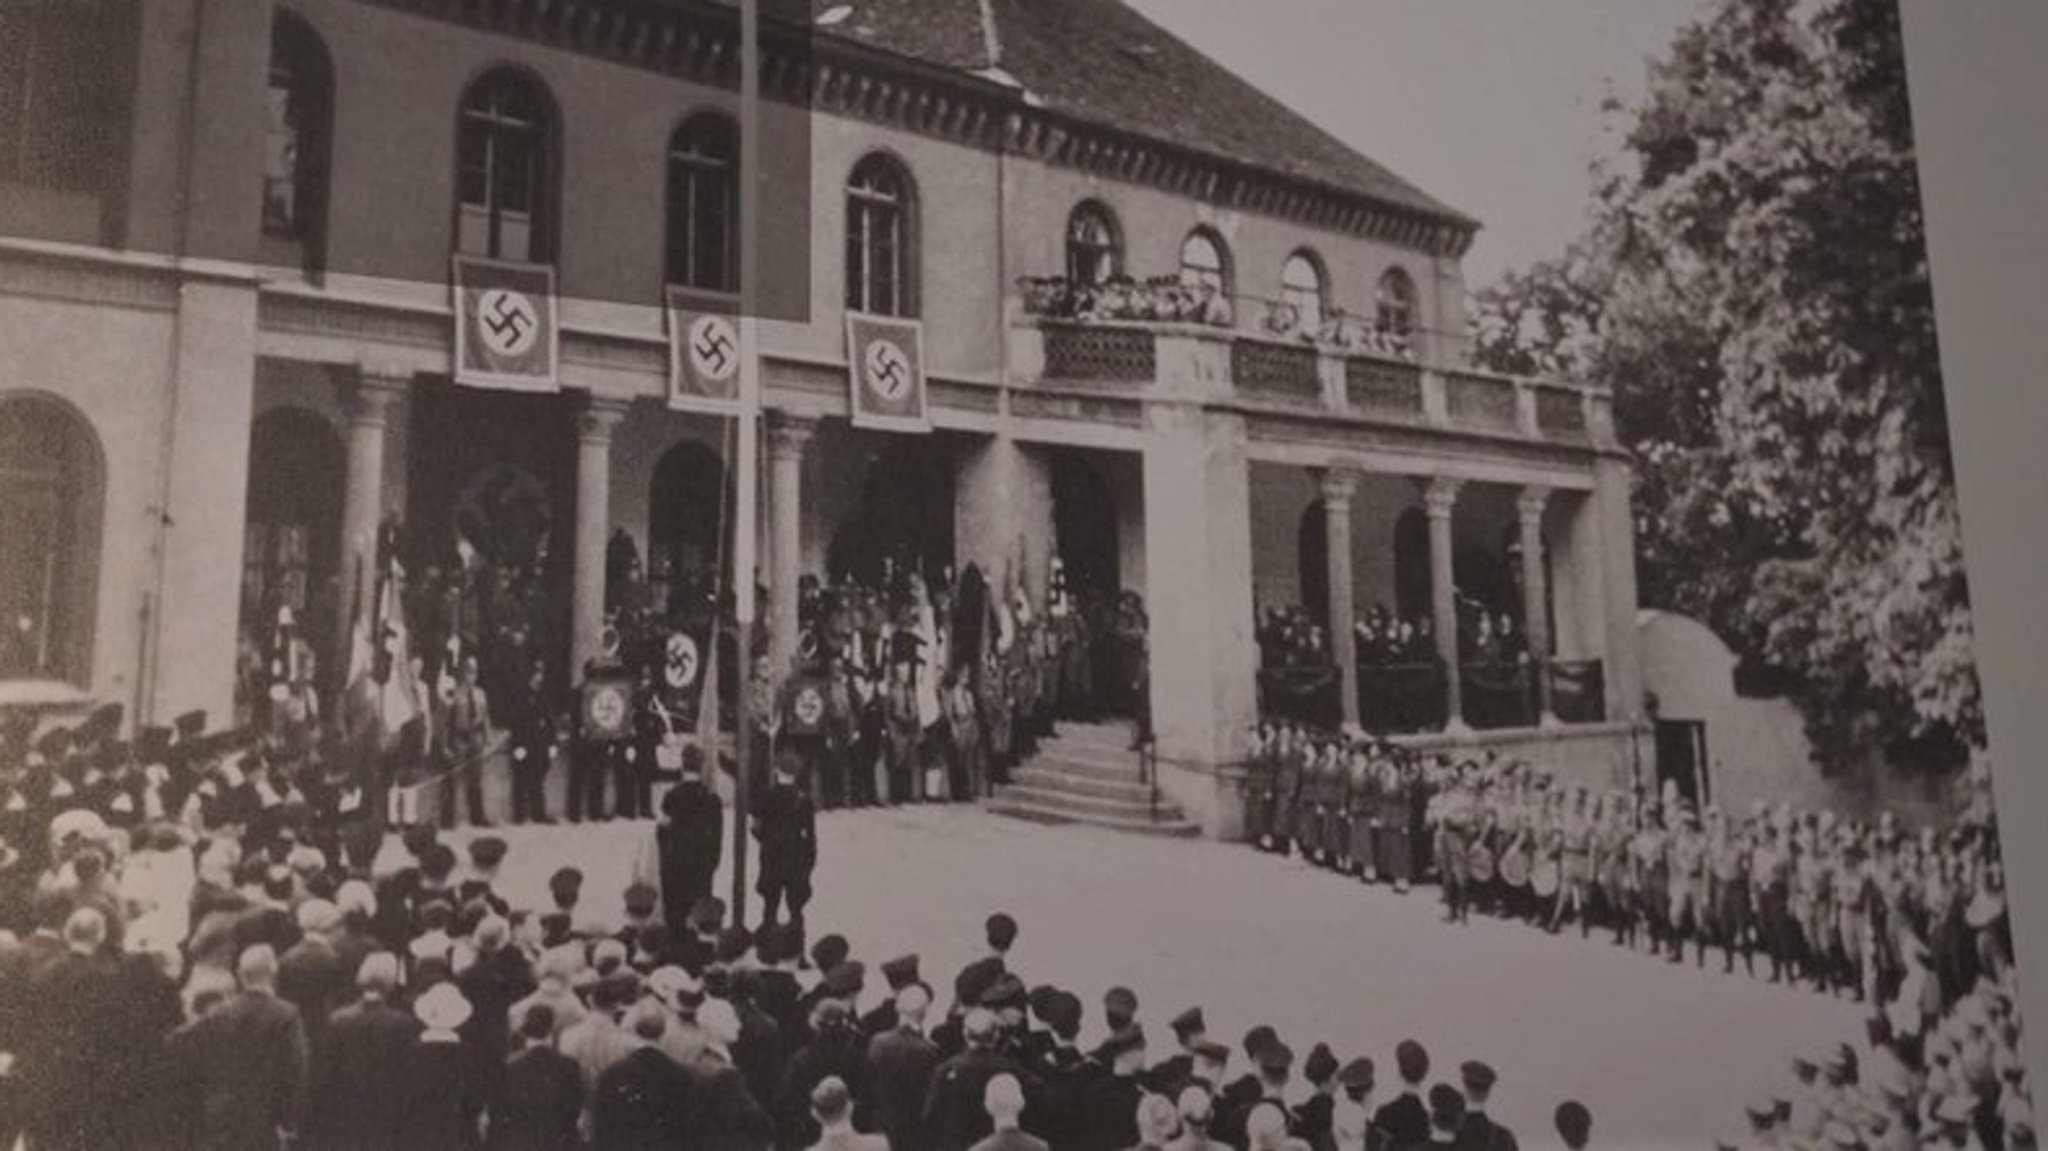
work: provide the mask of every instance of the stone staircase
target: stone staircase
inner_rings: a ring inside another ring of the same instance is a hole
[[[1140,753],[1130,750],[1130,725],[1062,723],[1057,737],[1042,742],[1037,755],[1011,772],[1011,783],[1000,786],[985,804],[987,811],[1041,823],[1080,823],[1124,831],[1167,836],[1198,836],[1201,830],[1170,799],[1155,795],[1145,782]]]

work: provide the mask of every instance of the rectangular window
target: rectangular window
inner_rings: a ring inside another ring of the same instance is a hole
[[[121,62],[125,55],[115,42],[119,25],[115,0],[8,0],[0,5],[0,179],[56,191],[89,192],[100,190],[117,159],[123,154]]]

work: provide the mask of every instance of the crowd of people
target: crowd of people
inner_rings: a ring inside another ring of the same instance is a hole
[[[1670,787],[1657,797],[1568,786],[1522,762],[1425,757],[1379,740],[1346,738],[1281,723],[1259,729],[1245,789],[1248,835],[1258,847],[1399,889],[1424,878],[1437,884],[1449,921],[1465,921],[1475,909],[1557,932],[1569,922],[1584,935],[1600,929],[1619,945],[1702,966],[1715,951],[1723,969],[1807,986],[1871,1005],[1871,1043],[1909,1071],[1910,1094],[1889,1097],[1880,1122],[1898,1146],[1943,1146],[1955,1115],[1967,1113],[1971,1137],[1987,1151],[2007,1145],[2010,1115],[2025,1112],[2025,1080],[1988,1072],[1998,1066],[2017,1074],[2018,1019],[2012,1003],[2012,947],[1996,825],[1987,806],[1975,803],[1949,827],[1908,831],[1888,812],[1873,823],[1761,804],[1743,813],[1697,807]],[[1834,1131],[1864,1139],[1879,1122],[1863,1109]],[[1974,1044],[1967,1074],[1955,1043]]]
[[[988,952],[958,972],[942,1012],[913,952],[877,963],[878,987],[843,936],[807,937],[801,914],[816,853],[791,750],[755,818],[766,910],[755,932],[730,921],[699,859],[611,897],[585,898],[583,874],[570,865],[552,872],[546,907],[514,906],[498,881],[512,848],[494,835],[471,838],[462,857],[431,825],[414,825],[366,858],[346,840],[347,795],[303,794],[289,774],[272,774],[275,745],[246,731],[206,734],[202,715],[122,741],[117,706],[72,729],[38,730],[33,717],[12,717],[0,733],[6,813],[0,920],[0,1145],[97,1151],[130,1149],[811,1148],[1296,1149],[1515,1145],[1485,1108],[1497,1073],[1477,1061],[1435,1078],[1421,1043],[1400,1043],[1384,1090],[1370,1057],[1344,1059],[1321,1043],[1300,1056],[1269,1027],[1252,1028],[1236,1051],[1211,1039],[1199,1007],[1173,1016],[1171,1052],[1150,1048],[1135,993],[1112,988],[1084,1051],[1085,1004],[1073,992],[1027,981],[1008,961],[1020,928],[1000,912],[983,924]],[[1584,1147],[1589,1118],[1583,1106],[1561,1106],[1558,1128]],[[692,761],[672,796],[707,798]],[[696,831],[688,797],[671,807],[679,836]]]

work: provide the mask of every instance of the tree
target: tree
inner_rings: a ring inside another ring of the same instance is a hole
[[[1614,389],[1617,432],[1638,457],[1636,503],[1643,602],[1701,617],[1750,661],[1787,672],[1824,763],[1849,763],[1876,746],[1898,758],[1949,763],[1984,735],[1895,0],[1720,0],[1708,16],[1682,31],[1652,73],[1642,106],[1628,111],[1623,156],[1597,175],[1595,224],[1562,257],[1509,276],[1480,295],[1475,312],[1479,359],[1500,371],[1560,372]]]

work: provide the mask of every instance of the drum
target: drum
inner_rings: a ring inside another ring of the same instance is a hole
[[[1532,888],[1538,896],[1549,898],[1556,895],[1560,884],[1560,866],[1557,860],[1546,858],[1534,866],[1530,879]]]
[[[1531,878],[1532,862],[1526,851],[1511,851],[1504,856],[1499,865],[1502,880],[1509,885],[1515,887],[1523,887],[1528,885]]]
[[[1496,862],[1493,852],[1484,843],[1472,845],[1468,852],[1467,859],[1470,876],[1476,882],[1490,882],[1496,875]]]

